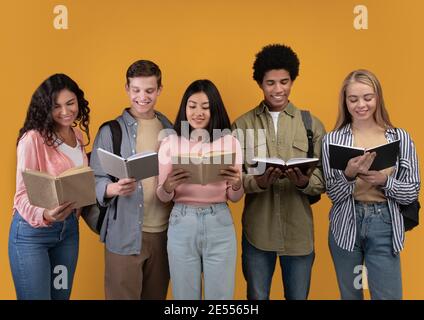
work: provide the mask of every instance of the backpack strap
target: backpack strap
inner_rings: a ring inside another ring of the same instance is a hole
[[[122,130],[120,125],[118,121],[116,120],[111,120],[104,123],[100,126],[99,131],[102,127],[107,126],[109,126],[111,130],[112,137],[113,151],[114,154],[121,156],[121,152],[122,134]]]
[[[303,121],[306,130],[308,141],[308,146],[307,157],[312,159],[314,150],[313,141],[312,122],[312,118],[310,112],[307,110],[301,110],[302,121]]]
[[[113,148],[113,153],[117,155],[121,156],[122,131],[121,127],[118,121],[115,119],[116,120],[111,120],[104,123],[100,126],[99,130],[104,126],[109,126],[111,131]],[[117,178],[110,176],[110,177],[113,182],[117,182],[118,180]],[[116,209],[113,219],[116,220],[117,216],[117,211]],[[118,198],[120,197],[115,197],[116,205],[117,207]],[[104,217],[106,210],[104,210],[103,217],[104,219]]]

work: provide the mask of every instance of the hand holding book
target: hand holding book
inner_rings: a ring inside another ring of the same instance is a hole
[[[263,175],[254,175],[254,179],[255,179],[258,186],[262,189],[266,189],[274,183],[278,179],[282,176],[282,172],[279,168],[269,167],[268,167]]]
[[[75,208],[75,202],[65,202],[65,203],[53,209],[45,209],[43,213],[43,218],[47,221],[51,223],[64,221],[72,212]]]
[[[190,177],[190,172],[183,170],[185,169],[179,168],[174,168],[168,175],[163,185],[164,190],[168,193],[170,193],[174,192],[176,187],[183,183],[187,182],[187,181]]]
[[[379,171],[391,167],[395,166],[399,151],[399,146],[400,140],[394,141],[368,149],[329,143],[329,150],[330,166],[332,169],[345,170],[349,161],[353,158],[364,159],[359,157],[367,153],[376,153],[371,164],[368,168],[371,170]],[[364,160],[367,165],[370,159]]]
[[[347,164],[346,168],[344,171],[345,176],[350,180],[354,180],[358,174],[363,174],[367,173],[371,166],[376,156],[376,152],[366,152],[364,155],[358,156],[350,159]]]
[[[240,171],[237,167],[233,166],[229,166],[225,169],[221,169],[221,175],[227,182],[231,186],[234,191],[236,191],[240,189],[242,184],[241,176],[241,172]]]
[[[290,168],[286,170],[283,174],[285,176],[294,184],[299,188],[304,188],[309,184],[309,180],[314,168],[315,167],[310,167],[306,172],[302,172],[298,167],[293,167],[295,168]]]
[[[136,190],[137,184],[135,179],[131,178],[123,178],[114,183],[109,183],[106,188],[106,198],[111,198],[115,196],[127,196],[131,194]]]

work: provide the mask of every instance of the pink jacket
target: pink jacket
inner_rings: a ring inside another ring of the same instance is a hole
[[[44,208],[37,207],[30,204],[22,176],[22,171],[29,169],[45,172],[56,176],[70,168],[74,167],[74,163],[64,154],[54,147],[46,145],[40,133],[34,129],[24,134],[20,140],[17,147],[17,162],[16,185],[16,191],[14,201],[13,212],[18,211],[21,216],[33,227],[45,227],[49,225],[47,221],[44,220],[43,215]],[[81,146],[84,144],[83,140],[83,136],[80,130],[74,128],[75,135],[79,141]],[[88,165],[88,159],[82,146],[84,157],[84,165]]]
[[[236,151],[236,166],[242,171],[242,154],[239,141],[231,135],[227,135],[222,138],[218,139],[211,143],[205,143],[189,141],[184,138],[173,135],[164,139],[159,150],[159,178],[157,191],[157,195],[160,200],[164,202],[168,202],[172,200],[176,203],[180,203],[197,206],[203,206],[212,203],[220,203],[229,200],[235,202],[241,199],[244,193],[243,187],[236,191],[224,181],[206,185],[194,184],[182,184],[177,187],[173,193],[167,193],[163,188],[163,184],[172,168],[172,163],[171,159],[173,155],[177,155],[179,150],[188,151],[196,150],[196,152],[223,151]]]

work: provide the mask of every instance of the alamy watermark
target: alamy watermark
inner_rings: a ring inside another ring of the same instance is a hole
[[[367,30],[368,28],[368,8],[364,5],[356,5],[354,8],[353,12],[355,16],[354,18],[353,25],[354,29],[359,30]]]
[[[190,127],[188,121],[182,121],[181,126],[181,137],[187,141],[179,140],[174,129],[162,129],[158,136],[158,141],[161,141],[167,137],[169,137],[168,143],[162,145],[159,155],[159,163],[166,165],[170,163],[175,164],[179,163],[186,164],[191,163],[195,164],[204,163],[208,164],[208,161],[213,161],[213,164],[231,164],[233,160],[231,155],[227,154],[222,157],[214,157],[202,159],[198,155],[202,153],[203,143],[210,143],[228,135],[234,136],[239,142],[244,160],[244,162],[235,164],[247,164],[247,173],[257,175],[263,174],[266,169],[266,164],[262,162],[258,163],[252,160],[255,157],[267,157],[266,129],[245,129],[247,130],[236,129],[232,131],[228,129],[221,130],[219,129],[214,129],[211,137],[208,131],[204,129],[193,129],[190,133]],[[236,152],[233,140],[224,138],[221,145],[217,146],[218,150],[214,149],[213,152],[226,151]],[[178,157],[174,155],[189,155],[186,157]]]
[[[56,5],[53,10],[53,13],[56,15],[53,20],[53,25],[55,29],[60,30],[65,29],[65,30],[69,28],[68,23],[68,10],[66,6],[64,5]]]
[[[365,289],[363,290],[367,290],[368,288],[368,273],[367,269],[365,265],[356,265],[353,271],[354,274],[359,274],[355,277],[353,285],[355,289],[360,290]]]
[[[69,286],[68,285],[68,277],[69,279],[68,271],[67,267],[63,265],[56,265],[52,273],[58,276],[55,276],[53,281],[53,285],[56,290],[68,290]]]

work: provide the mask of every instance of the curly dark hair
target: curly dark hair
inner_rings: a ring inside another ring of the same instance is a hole
[[[262,84],[263,79],[266,72],[273,70],[283,69],[289,72],[291,80],[294,81],[297,77],[299,73],[299,66],[300,62],[295,52],[288,46],[283,45],[279,44],[273,44],[263,47],[262,50],[256,54],[256,58],[253,65],[253,78],[259,85]]]
[[[88,145],[90,141],[89,130],[89,116],[90,110],[88,106],[88,102],[84,97],[84,93],[79,87],[77,83],[68,76],[64,74],[54,74],[44,81],[33,94],[29,105],[23,127],[19,131],[17,144],[25,133],[31,130],[37,130],[42,136],[45,143],[49,146],[57,146],[62,143],[55,134],[55,123],[52,117],[52,112],[57,96],[62,89],[67,89],[75,94],[77,98],[79,111],[76,120],[72,127],[78,126],[87,135],[88,141],[84,146]]]

